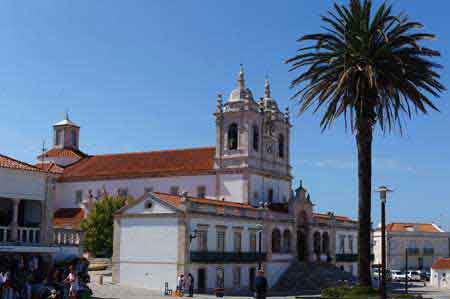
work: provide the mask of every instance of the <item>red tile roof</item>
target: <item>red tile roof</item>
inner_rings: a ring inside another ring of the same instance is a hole
[[[212,199],[193,197],[188,196],[188,200],[191,202],[202,204],[206,204],[218,206],[229,207],[242,208],[256,210],[258,209],[248,204],[244,204],[236,202],[218,200]],[[165,193],[157,192],[153,192],[158,198],[163,200],[173,205],[178,207],[180,205],[182,197],[181,195],[174,195]]]
[[[69,158],[83,158],[87,155],[82,152],[78,150],[73,149],[61,148],[52,148],[43,154],[38,156],[38,159],[40,159],[48,157]]]
[[[52,162],[50,163],[37,163],[35,166],[40,169],[46,172],[49,172],[57,174],[62,174],[64,170],[64,168]]]
[[[0,168],[6,168],[23,170],[32,171],[41,171],[40,169],[34,166],[24,162],[19,161],[10,157],[3,155],[0,154]]]
[[[66,168],[60,180],[67,181],[93,179],[102,179],[155,176],[184,175],[202,174],[213,171],[215,148],[211,147],[205,148],[198,148],[174,150],[168,150],[147,152],[116,154],[89,156]]]
[[[53,226],[56,227],[64,227],[79,228],[80,223],[81,221],[84,217],[84,210],[81,208],[62,208],[55,211],[53,221]]]
[[[357,223],[357,221],[345,216],[342,216],[336,215],[334,216],[337,221],[353,223]],[[330,215],[327,214],[313,213],[313,217],[319,219],[328,220],[330,219]]]
[[[258,209],[250,205],[236,202],[226,201],[211,199],[194,197],[188,196],[188,200],[193,203],[202,204],[214,205],[220,207],[240,208],[257,211]],[[176,208],[179,208],[182,202],[182,195],[175,195],[166,193],[158,192],[152,192],[157,198],[163,201]],[[147,199],[147,193],[140,198],[136,201],[130,206],[126,206],[119,210],[116,214],[121,214],[129,208],[136,205],[146,199]]]
[[[407,231],[416,232],[441,232],[443,231],[436,226],[436,225],[429,223],[391,223],[386,226],[386,230],[390,232],[409,232]]]
[[[450,269],[450,258],[440,258],[430,267],[433,269]]]

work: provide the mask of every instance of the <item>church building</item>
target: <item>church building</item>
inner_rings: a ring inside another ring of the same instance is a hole
[[[166,281],[170,288],[174,288],[177,275],[181,273],[192,273],[196,282],[196,289],[206,291],[221,287],[238,291],[251,289],[256,270],[261,263],[272,286],[276,286],[281,277],[286,274],[292,264],[299,261],[334,264],[356,276],[357,223],[348,217],[314,213],[310,195],[301,185],[293,191],[290,161],[290,134],[291,126],[288,109],[282,113],[272,95],[270,85],[266,79],[263,95],[259,100],[255,100],[245,81],[242,66],[237,77],[237,86],[224,102],[219,94],[214,115],[216,128],[215,145],[210,147],[115,154],[90,155],[80,150],[80,127],[67,117],[54,125],[54,146],[39,157],[39,165],[58,176],[55,191],[55,222],[71,223],[75,227],[81,215],[87,215],[92,204],[106,194],[131,196],[136,199],[133,204],[125,207],[116,215],[114,229],[113,280],[118,283],[154,289],[163,289]],[[76,219],[71,222],[68,215],[76,215]],[[65,219],[59,219],[58,215],[65,215]]]

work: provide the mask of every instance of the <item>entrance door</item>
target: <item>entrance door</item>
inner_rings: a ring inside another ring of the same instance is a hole
[[[255,289],[255,282],[256,272],[255,268],[251,267],[253,268],[249,268],[249,288],[251,292],[252,290],[252,293]]]
[[[298,260],[302,262],[308,261],[307,260],[307,239],[304,232],[302,230],[298,230],[297,233],[297,248]]]
[[[206,270],[202,268],[200,268],[199,270],[198,268],[197,284],[197,288],[199,293],[204,293],[206,290]]]

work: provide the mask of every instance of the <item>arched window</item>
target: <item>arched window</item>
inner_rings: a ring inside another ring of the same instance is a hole
[[[257,153],[259,149],[259,130],[258,126],[254,125],[252,129],[253,131],[253,148]]]
[[[284,137],[281,133],[278,138],[278,154],[280,158],[284,158],[284,152],[285,148],[284,143],[285,145]]]
[[[273,190],[271,187],[268,191],[268,195],[267,200],[268,203],[272,203],[273,201]]]
[[[272,232],[272,252],[275,253],[279,253],[281,250],[281,234],[279,229],[275,228]]]
[[[321,237],[320,232],[315,232],[313,236],[314,244],[313,242],[314,248],[314,253],[316,254],[320,254],[321,250]]]
[[[238,147],[238,127],[236,123],[234,123],[230,125],[228,129],[228,149],[231,150],[236,150]]]
[[[328,232],[324,232],[322,236],[322,253],[328,255],[330,253],[329,246],[330,242],[329,241],[329,236]]]
[[[291,251],[291,234],[289,230],[287,228],[283,233],[283,252],[288,253]]]

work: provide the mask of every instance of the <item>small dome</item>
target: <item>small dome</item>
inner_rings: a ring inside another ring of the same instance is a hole
[[[253,102],[253,95],[250,89],[245,87],[244,71],[243,68],[242,63],[240,66],[240,71],[237,80],[238,85],[231,93],[228,100],[229,102],[248,101],[252,100]]]
[[[232,91],[228,100],[228,101],[232,102],[244,100],[253,100],[253,96],[251,91],[249,88],[241,89],[237,88]]]

